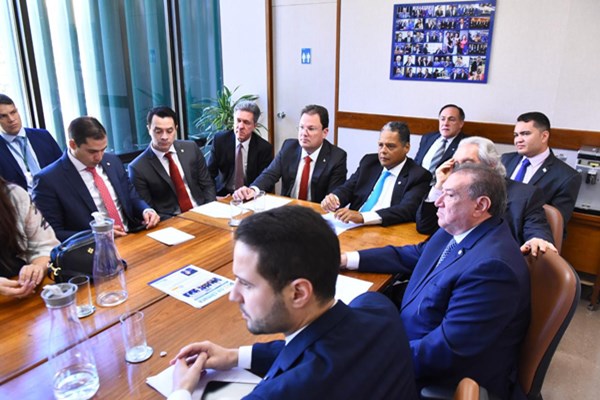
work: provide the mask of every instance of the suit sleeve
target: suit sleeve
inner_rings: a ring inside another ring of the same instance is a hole
[[[218,166],[217,154],[221,154],[219,152],[220,140],[216,136],[212,147],[208,156],[207,165],[208,171],[214,183],[219,173]]]
[[[347,175],[347,156],[346,152],[338,148],[337,147],[338,154],[335,161],[330,174],[328,187],[326,191],[325,190],[325,195],[331,193],[335,189],[345,183]]]
[[[285,342],[281,340],[264,343],[257,343],[253,345],[252,352],[251,371],[260,376],[266,375],[274,361],[285,346]]]
[[[78,232],[79,231],[67,230],[64,223],[66,219],[66,211],[62,206],[54,186],[47,175],[42,177],[39,174],[34,177],[34,185],[32,194],[33,200],[45,219],[52,227],[57,237],[61,242]]]
[[[138,167],[137,163],[130,163],[128,167],[129,178],[134,187],[138,194],[143,200],[149,204],[152,204],[152,199],[150,190],[148,182],[143,175],[142,171]]]
[[[534,238],[538,238],[543,239],[552,243],[554,242],[545,214],[545,212],[543,208],[544,202],[543,194],[540,188],[536,187],[532,196],[527,202],[526,209],[524,210],[523,223],[523,230],[522,235],[525,241]],[[520,246],[523,243],[519,243]]]
[[[119,159],[115,156],[118,162],[117,166],[117,170],[118,178],[120,185],[125,189],[125,193],[128,197],[131,205],[132,211],[132,215],[128,216],[137,226],[141,223],[143,215],[143,211],[148,208],[150,208],[149,204],[141,198],[133,184],[130,180],[125,169]]]
[[[286,152],[283,146],[274,159],[251,184],[250,186],[255,186],[265,191],[270,188],[273,188],[282,175],[283,167],[285,160],[283,160],[283,154]]]
[[[565,228],[572,215],[574,208],[581,184],[582,179],[580,173],[573,173],[565,179],[562,182],[556,196],[551,199],[550,204],[559,209],[564,218]]]
[[[427,202],[424,198],[417,210],[416,217],[416,228],[419,233],[424,234],[431,235],[436,232],[439,227],[438,222],[437,212],[437,208],[434,202]]]
[[[411,274],[415,267],[421,255],[426,242],[423,242],[417,245],[411,245],[399,247],[389,246],[378,248],[359,251],[360,258],[359,271],[365,272],[388,273],[392,274],[405,273]]]
[[[411,171],[418,171],[418,176],[411,182],[409,177],[409,182],[400,202],[387,208],[376,211],[382,219],[382,226],[387,226],[404,222],[410,222],[415,220],[417,210],[420,204],[429,191],[429,185],[431,181],[431,174],[425,170],[414,166]]]
[[[451,290],[446,312],[441,324],[422,337],[410,341],[416,377],[438,376],[449,370],[462,370],[464,364],[470,357],[481,353],[502,334],[516,313],[520,303],[515,300],[515,287],[520,286],[517,278],[509,266],[498,260],[489,259],[462,275],[452,288],[438,288],[438,290]],[[428,307],[427,303],[421,307]]]
[[[345,183],[339,186],[331,192],[337,196],[340,201],[340,207],[345,207],[347,204],[352,203],[358,180],[361,170],[361,164],[359,167]]]
[[[200,204],[204,204],[215,200],[216,196],[216,191],[214,182],[210,174],[204,158],[198,146],[194,145],[194,150],[196,155],[197,171],[197,177],[196,175],[197,183],[201,190],[203,196],[203,200]]]

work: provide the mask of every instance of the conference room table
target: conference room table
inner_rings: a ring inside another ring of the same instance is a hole
[[[162,222],[153,231],[171,227],[193,235],[194,239],[169,247],[147,236],[148,231],[128,235],[115,241],[121,255],[128,263],[126,276],[129,298],[123,304],[110,308],[97,307],[95,313],[81,320],[93,349],[100,378],[100,388],[95,398],[163,398],[160,394],[145,383],[147,377],[154,375],[168,367],[169,360],[185,345],[194,341],[210,340],[229,348],[283,337],[279,335],[265,335],[255,336],[248,332],[237,305],[224,296],[199,310],[152,287],[148,283],[188,264],[192,264],[234,280],[232,269],[234,228],[228,226],[227,220],[209,217],[190,211],[179,216]],[[49,336],[50,322],[43,300],[37,294],[24,299],[0,299],[0,322],[3,329],[2,345],[0,349],[0,398],[52,399],[52,372],[47,359],[47,345]],[[416,243],[424,240],[425,236],[416,233],[414,222],[385,228],[378,226],[365,226],[346,231],[339,236],[342,251],[358,250],[390,244],[397,245]],[[144,363],[130,364],[125,361],[119,316],[127,311],[140,310],[144,312],[148,343],[154,348],[154,355]],[[371,290],[381,290],[390,282],[392,275],[344,271],[342,274],[372,282]],[[300,204],[322,212],[317,204],[295,200],[289,204]],[[162,351],[168,354],[164,357],[159,356]]]

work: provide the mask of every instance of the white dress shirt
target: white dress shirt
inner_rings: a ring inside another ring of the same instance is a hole
[[[529,183],[529,182],[533,176],[541,166],[546,159],[550,154],[550,150],[548,147],[545,151],[533,157],[529,158],[530,164],[526,171],[522,182],[525,183]],[[510,178],[514,180],[518,172],[521,167],[523,160],[528,157],[522,157]]]

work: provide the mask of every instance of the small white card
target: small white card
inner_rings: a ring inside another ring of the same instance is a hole
[[[330,223],[335,230],[336,234],[339,235],[347,230],[362,226],[364,224],[354,223],[346,223],[339,220],[335,218],[335,214],[332,212],[322,215],[324,219]]]
[[[214,201],[194,208],[191,211],[204,215],[215,218],[225,218],[229,219],[231,215],[231,205],[217,201]]]
[[[167,228],[152,232],[147,234],[149,237],[167,245],[174,245],[182,243],[192,239],[196,236],[191,235],[172,227]]]
[[[283,206],[292,201],[292,199],[284,198],[271,195],[266,195],[264,200],[265,204],[265,210],[269,210]],[[252,200],[243,204],[243,208],[251,211],[255,211],[255,200]]]
[[[343,275],[338,275],[336,286],[336,291],[335,298],[342,301],[346,304],[349,304],[353,299],[366,292],[374,283],[367,281],[350,277]]]

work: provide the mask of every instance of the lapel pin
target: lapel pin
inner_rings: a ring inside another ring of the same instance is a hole
[[[323,163],[327,162],[326,161],[326,159],[323,159]]]
[[[461,256],[463,254],[463,250],[462,249],[458,251],[458,255]]]
[[[110,166],[111,165],[110,162],[105,163],[108,165],[106,166]]]
[[[543,168],[543,172],[546,173],[547,171],[547,169],[545,168]]]
[[[179,150],[183,153],[184,151],[184,149]]]
[[[397,184],[397,185],[401,185],[402,181],[398,181]]]

